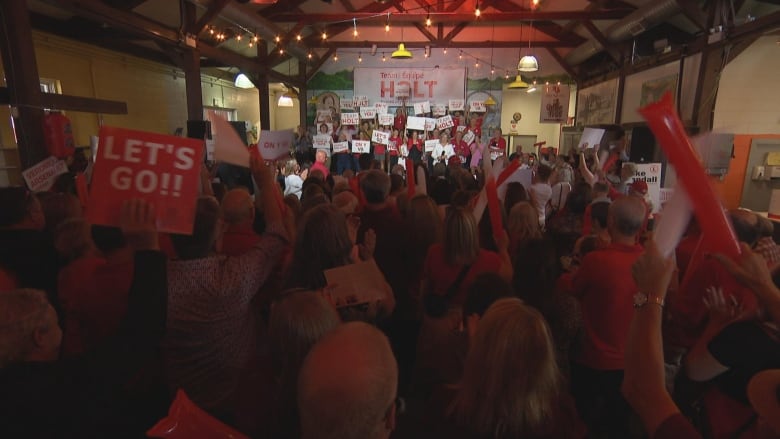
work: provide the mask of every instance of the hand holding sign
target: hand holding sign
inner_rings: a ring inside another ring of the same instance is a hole
[[[156,220],[155,210],[153,205],[141,199],[130,199],[123,202],[121,207],[120,220],[120,226],[130,247],[137,251],[144,250],[159,250],[158,236],[155,224]]]

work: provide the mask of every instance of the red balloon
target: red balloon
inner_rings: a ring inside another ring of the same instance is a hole
[[[733,258],[739,256],[741,252],[738,241],[725,212],[708,179],[679,117],[673,105],[672,96],[668,91],[660,100],[639,110],[672,164],[691,201],[695,215],[701,227],[706,251],[723,253]]]
[[[249,439],[247,436],[222,423],[195,405],[186,395],[184,391],[178,389],[176,397],[169,410],[168,416],[160,421],[147,432],[148,436],[154,438],[179,439]]]

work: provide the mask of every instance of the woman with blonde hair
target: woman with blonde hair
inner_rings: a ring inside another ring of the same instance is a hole
[[[510,244],[509,243],[510,254],[514,255],[517,249],[530,240],[542,238],[542,233],[538,219],[538,214],[534,206],[529,201],[523,201],[514,205],[510,211],[507,220],[507,228]]]
[[[487,438],[584,438],[584,432],[571,399],[566,392],[564,383],[556,362],[555,351],[549,329],[540,313],[517,298],[505,298],[497,301],[488,309],[479,323],[468,352],[462,377],[447,414],[448,427],[458,429],[452,437]]]

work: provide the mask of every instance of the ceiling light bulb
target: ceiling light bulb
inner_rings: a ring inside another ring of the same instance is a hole
[[[338,55],[336,54],[334,54],[334,61],[338,61]]]
[[[443,48],[443,54],[445,54],[446,56],[447,52],[447,48]]]
[[[507,79],[508,81],[509,77],[508,73],[505,73],[505,79]]]
[[[462,60],[463,56],[462,57],[462,53],[463,52],[459,53],[459,60]]]
[[[296,41],[301,41],[302,39],[302,35],[300,34],[298,34],[296,38],[298,40]]]
[[[363,55],[359,54],[358,61],[360,63],[362,63],[362,56]]]
[[[311,52],[309,52],[308,55],[308,59],[312,59],[313,56]]]
[[[256,34],[253,38],[253,42],[255,42],[255,43],[259,41],[259,37],[256,36]]]
[[[241,41],[242,37],[240,34],[236,36],[236,40],[239,41]]]
[[[475,62],[475,68],[479,68],[479,62],[477,62],[479,61]]]
[[[284,54],[284,49],[282,48],[279,49],[279,54],[282,55]]]
[[[275,38],[275,40],[278,44],[279,43],[281,39],[279,35],[278,34]]]
[[[211,28],[210,27],[209,32],[212,36],[214,34],[214,30],[215,29]]]
[[[491,70],[491,75],[495,74],[495,71],[492,67]]]
[[[432,23],[430,16],[429,15],[426,19],[426,26],[429,27],[433,24]]]
[[[323,31],[322,34],[322,38],[323,40],[327,39],[327,35],[326,31]]]
[[[251,48],[253,47],[253,42],[250,41],[248,45],[250,49]]]
[[[481,15],[481,12],[478,5],[477,6],[475,10],[475,15],[478,19]]]
[[[385,25],[385,32],[389,32],[390,31],[390,27],[389,23]]]
[[[353,37],[357,37],[358,36],[358,32],[357,29],[354,29],[353,32]]]
[[[384,53],[382,55],[382,61],[384,62],[386,61],[386,57]]]

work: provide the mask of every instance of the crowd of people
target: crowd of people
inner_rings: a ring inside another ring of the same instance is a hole
[[[376,152],[359,155],[357,169],[324,151],[295,150],[296,157],[278,165],[251,158],[252,188],[218,182],[203,185],[191,236],[156,232],[154,206],[142,200],[125,200],[119,228],[88,224],[79,200],[65,183],[61,191],[34,194],[18,186],[0,190],[0,437],[140,437],[165,415],[177,390],[216,420],[254,438],[620,438],[779,437],[780,293],[772,277],[780,252],[773,238],[773,223],[749,210],[728,213],[743,253],[738,261],[719,255],[695,258],[701,235],[694,219],[673,256],[664,258],[653,241],[654,210],[643,182],[630,182],[634,172],[620,144],[600,157],[598,149],[555,155],[485,153],[472,168],[474,156],[448,161],[467,152],[457,144],[429,157],[407,150],[415,169],[386,168]],[[531,184],[507,183],[501,197],[502,230],[494,230],[489,208],[475,215],[485,177],[479,161],[493,159],[496,167],[517,160],[534,175]],[[377,270],[381,276],[348,297],[329,276],[352,265],[354,281]]]

